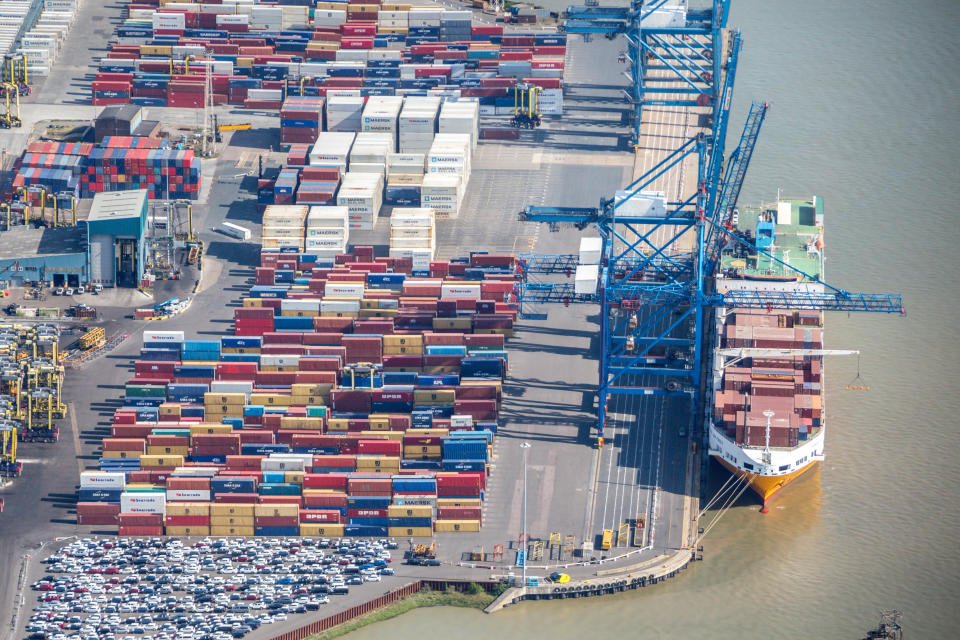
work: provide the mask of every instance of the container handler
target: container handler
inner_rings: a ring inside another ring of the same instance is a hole
[[[541,118],[539,106],[539,97],[542,90],[539,86],[526,83],[517,83],[514,87],[514,114],[510,124],[516,128],[534,129],[541,125]]]

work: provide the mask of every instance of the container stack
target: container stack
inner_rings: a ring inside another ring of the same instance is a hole
[[[166,142],[159,138],[107,136],[97,147],[92,148],[84,161],[83,172],[80,176],[80,196],[86,198],[101,192],[147,189],[150,199],[196,199],[199,195],[201,176],[200,159],[194,157],[194,151],[158,148]]]
[[[317,166],[334,167],[338,169],[341,175],[347,173],[350,154],[356,135],[350,132],[324,132],[319,135],[309,155],[309,162],[311,166]]]
[[[42,11],[33,26],[25,32],[20,41],[20,48],[16,50],[17,55],[25,56],[28,76],[48,76],[51,65],[57,60],[62,46],[76,18],[79,7],[79,0],[47,0]],[[4,16],[7,17],[7,7],[18,3],[4,3]],[[9,50],[9,46],[3,50]]]
[[[421,205],[433,208],[439,219],[453,219],[457,217],[471,172],[471,143],[469,134],[461,133],[444,133],[436,136],[427,159],[427,172],[421,188]]]
[[[384,203],[389,206],[410,207],[419,207],[421,203],[421,187],[424,177],[425,154],[400,153],[387,155],[387,182],[384,194]]]
[[[324,98],[290,97],[285,100],[280,111],[280,140],[282,144],[303,143],[315,143],[318,136],[323,129]]]
[[[286,168],[281,170],[273,186],[273,195],[270,203],[279,205],[292,204],[296,201],[296,195],[299,185],[300,170],[296,168]]]
[[[339,187],[340,173],[338,167],[307,166],[300,169],[300,182],[296,194],[296,204],[315,204],[320,205],[333,204]]]
[[[470,136],[471,150],[475,150],[479,136],[479,101],[467,99],[456,101],[448,101],[444,102],[439,115],[438,128],[439,133],[467,134]]]
[[[400,96],[371,96],[368,100],[362,116],[362,132],[379,132],[389,134],[391,152],[396,151],[399,116],[405,100]]]
[[[349,228],[359,230],[372,230],[376,224],[383,203],[384,179],[383,174],[361,173],[350,171],[345,174],[340,188],[337,195],[337,204],[349,208]]]
[[[78,518],[81,525],[116,525],[123,535],[393,536],[428,537],[435,532],[478,531],[507,362],[504,340],[512,334],[513,311],[502,300],[513,289],[513,257],[474,253],[469,259],[431,264],[416,278],[411,259],[392,257],[373,259],[373,247],[358,247],[355,254],[339,254],[333,259],[264,249],[252,289],[234,313],[235,335],[216,340],[185,340],[182,331],[147,332],[121,407],[114,413],[110,436],[102,440],[99,470],[82,474]],[[390,228],[412,230],[396,237],[415,237],[432,231],[430,211],[399,211]],[[313,207],[308,227],[333,224],[333,207]]]
[[[327,130],[333,132],[361,132],[364,101],[357,90],[357,96],[345,95],[327,96]]]
[[[310,208],[306,228],[306,241],[305,250],[321,259],[331,259],[338,254],[345,253],[347,244],[349,240],[349,208],[344,206],[316,206]]]
[[[386,173],[387,156],[393,151],[393,141],[392,134],[388,132],[362,132],[357,134],[356,138],[351,150],[349,163],[350,171],[360,173],[374,173],[384,177]]]
[[[294,205],[271,205],[266,207],[263,218],[262,241],[262,246],[270,248],[292,248],[302,252],[304,248],[304,224],[309,210],[308,206]]]
[[[398,149],[400,153],[428,153],[437,129],[437,122],[441,101],[439,97],[426,96],[422,97],[411,96],[406,98],[399,119],[399,139]]]
[[[417,208],[397,207],[391,212],[390,221],[389,257],[410,259],[413,271],[429,271],[430,265],[434,260],[436,247],[435,222],[435,214],[432,208]]]

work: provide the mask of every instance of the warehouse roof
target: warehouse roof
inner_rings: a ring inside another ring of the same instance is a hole
[[[140,218],[147,198],[147,191],[142,189],[132,191],[102,192],[95,195],[87,222],[93,222],[134,218]]]
[[[0,232],[0,260],[14,260],[66,254],[84,254],[86,250],[86,238],[82,230],[78,227],[42,228],[37,229],[24,226],[16,226],[7,231]]]

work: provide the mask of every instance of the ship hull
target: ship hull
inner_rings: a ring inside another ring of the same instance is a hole
[[[750,475],[751,477],[749,488],[762,499],[764,505],[786,486],[794,481],[818,464],[816,460],[799,469],[785,475],[777,476],[762,476],[748,473],[733,466],[721,458],[716,458],[729,472],[740,478]]]

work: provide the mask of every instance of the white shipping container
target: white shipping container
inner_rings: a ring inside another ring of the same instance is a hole
[[[250,240],[251,235],[250,229],[224,221],[221,225],[221,231],[227,235],[243,240]]]
[[[322,227],[316,226],[307,228],[307,240],[320,238],[329,239],[336,239],[342,242],[348,238],[348,227],[343,226],[333,227]],[[345,219],[344,224],[347,224]]]
[[[154,513],[165,514],[166,497],[165,493],[159,492],[139,493],[141,492],[123,492],[120,497],[121,513]]]
[[[392,236],[390,239],[390,248],[406,248],[429,249],[434,248],[434,239],[431,234],[429,237],[398,237]]]
[[[261,366],[271,366],[294,367],[299,366],[300,355],[280,354],[261,354],[259,359]]]
[[[183,331],[144,331],[143,338],[144,343],[151,342],[159,342],[172,343],[181,342],[185,339]]]
[[[322,313],[352,313],[360,311],[360,299],[350,300],[344,300],[326,299],[326,298],[321,301],[321,306],[320,308]]]
[[[580,294],[592,294],[596,292],[598,278],[599,276],[599,265],[579,265],[576,270],[575,277],[575,293]]]
[[[324,227],[341,226],[345,225],[348,215],[348,211],[346,207],[334,206],[314,206],[310,208],[307,220],[307,228],[316,227]]]
[[[209,502],[211,499],[211,490],[170,489],[166,489],[166,500],[169,502]]]
[[[126,482],[126,474],[122,472],[90,471],[82,471],[80,475],[80,488],[113,489],[123,489]]]
[[[252,100],[273,101],[281,101],[283,98],[283,91],[280,89],[248,89],[247,94],[247,98]]]
[[[211,392],[224,393],[244,393],[249,396],[253,389],[253,381],[216,380],[210,382],[210,388]]]
[[[412,226],[407,226],[391,227],[390,234],[390,238],[391,246],[403,246],[394,244],[394,239],[415,238],[435,238],[435,226],[431,225],[429,226],[422,226],[418,227]]]
[[[315,249],[336,250],[341,249],[346,245],[346,240],[342,237],[328,237],[319,236],[308,238],[304,247],[311,249]]]
[[[325,286],[324,291],[324,299],[335,298],[362,298],[364,293],[364,284],[360,283],[340,282],[328,281]]]
[[[349,156],[356,134],[351,132],[320,132],[310,154],[310,165],[334,165],[341,168],[341,174],[346,171]]]
[[[317,254],[318,258],[323,259],[335,258],[336,254],[345,253],[346,243],[343,241],[334,248],[328,248],[319,246],[315,246],[319,243],[327,244],[324,239],[308,238],[304,247],[312,254]]]
[[[579,264],[584,265],[599,265],[602,253],[602,239],[599,237],[583,237],[580,242],[579,253]]]
[[[480,291],[481,287],[480,284],[472,284],[460,283],[452,284],[446,283],[441,286],[441,299],[480,299],[481,294]]]
[[[286,311],[319,311],[320,301],[319,299],[281,299],[281,312]]]
[[[281,459],[269,457],[261,459],[261,471],[304,471],[304,464],[303,460],[297,459]]]

